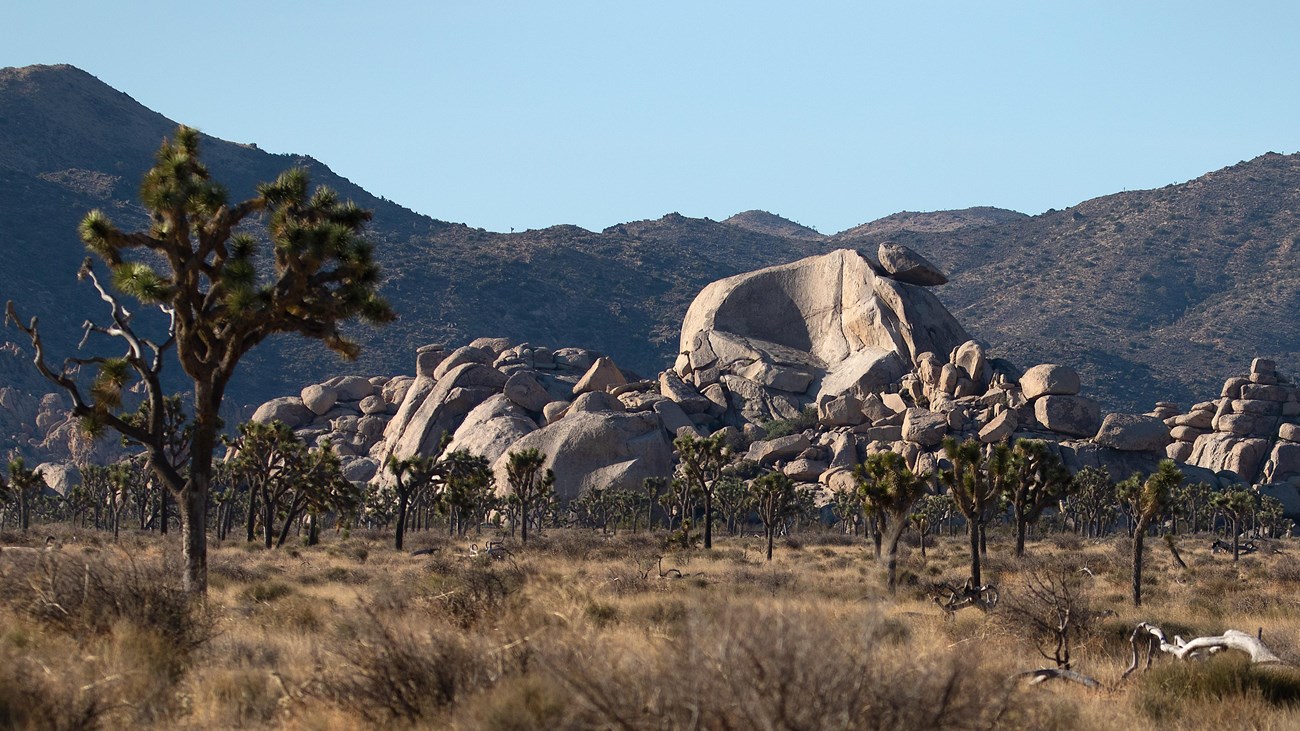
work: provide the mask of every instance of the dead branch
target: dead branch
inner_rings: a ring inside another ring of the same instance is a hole
[[[999,594],[995,585],[991,584],[974,586],[969,579],[959,587],[944,583],[937,584],[936,588],[948,593],[946,598],[941,594],[935,594],[930,597],[944,612],[946,620],[954,618],[956,612],[967,607],[975,607],[987,612],[996,606],[999,599]]]
[[[1141,645],[1146,644],[1146,660],[1144,670],[1150,668],[1156,650],[1172,655],[1180,660],[1199,659],[1207,655],[1227,650],[1236,650],[1249,654],[1252,664],[1287,664],[1262,643],[1262,631],[1256,636],[1232,629],[1225,631],[1222,635],[1201,637],[1188,640],[1176,635],[1171,643],[1160,628],[1145,622],[1137,625],[1130,638],[1132,649],[1132,662],[1120,678],[1125,678],[1138,667]]]
[[[1253,541],[1248,541],[1239,543],[1237,550],[1239,554],[1246,555],[1254,553],[1259,550],[1258,545]],[[1229,552],[1233,552],[1233,547],[1231,543],[1217,538],[1212,545],[1212,553],[1218,554],[1220,551]]]
[[[1044,668],[1020,673],[1013,677],[1017,679],[1022,679],[1031,685],[1039,685],[1049,680],[1056,679],[1078,683],[1092,689],[1100,689],[1103,685],[1095,679],[1072,670],[1061,668]]]
[[[1187,569],[1188,566],[1181,556],[1174,541],[1174,537],[1170,534],[1166,534],[1164,538],[1165,543],[1171,553],[1172,556],[1180,568]]]

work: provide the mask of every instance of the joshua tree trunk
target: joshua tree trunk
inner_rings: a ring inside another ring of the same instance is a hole
[[[969,523],[969,535],[971,556],[970,573],[971,581],[973,586],[977,587],[982,585],[981,575],[980,554],[980,537],[982,532],[978,520],[971,520]]]
[[[884,562],[886,567],[887,577],[887,584],[890,594],[896,593],[897,581],[897,570],[898,544],[906,525],[905,516],[895,515],[887,526],[884,538],[885,552]]]
[[[1017,529],[1015,552],[1016,557],[1023,557],[1025,549],[1025,545],[1028,521],[1021,508],[1016,508],[1015,513],[1015,518]]]
[[[1134,532],[1133,541],[1132,595],[1135,606],[1141,606],[1141,581],[1143,557],[1143,552],[1145,532],[1145,526],[1141,526]]]
[[[403,550],[404,535],[408,509],[408,497],[404,492],[399,494],[395,530],[395,550]]]
[[[255,537],[256,509],[256,497],[257,491],[251,483],[248,486],[247,514],[246,519],[247,536],[246,540],[250,543],[254,541]]]
[[[712,489],[705,490],[705,508],[704,549],[712,549],[712,544],[713,509],[712,502]]]

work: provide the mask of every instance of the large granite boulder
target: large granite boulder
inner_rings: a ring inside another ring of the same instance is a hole
[[[1094,438],[1098,444],[1125,451],[1164,452],[1167,445],[1173,440],[1169,428],[1162,420],[1151,416],[1113,413],[1106,416]]]
[[[1221,433],[1211,433],[1199,437],[1194,444],[1192,455],[1188,460],[1189,464],[1201,467],[1217,473],[1227,471],[1236,476],[1236,481],[1251,484],[1269,451],[1269,440],[1261,438],[1240,437]]]
[[[672,470],[672,452],[657,415],[646,412],[629,414],[606,412],[602,413],[569,413],[563,418],[519,439],[494,464],[498,490],[503,494],[508,493],[506,466],[510,453],[534,448],[546,455],[545,467],[554,470],[556,477],[555,491],[560,500],[571,500],[579,497],[589,489],[613,487],[639,491],[645,478],[670,474]]]
[[[506,377],[498,371],[484,364],[469,362],[458,366],[444,373],[427,392],[420,386],[429,379],[421,378],[411,387],[403,404],[385,431],[385,448],[379,457],[382,464],[390,456],[405,458],[419,454],[426,455],[435,453],[444,432],[455,431],[472,409],[500,391],[505,385]]]
[[[375,393],[375,387],[368,378],[353,375],[338,377],[325,383],[336,391],[338,400],[349,401],[359,401]]]
[[[512,401],[528,411],[540,413],[548,403],[556,400],[539,382],[532,374],[526,371],[518,371],[510,375],[504,386],[504,393]]]
[[[339,397],[338,391],[328,385],[320,384],[314,384],[303,389],[300,395],[302,403],[315,415],[324,415],[333,408]]]
[[[935,265],[908,247],[892,242],[884,242],[879,245],[877,253],[881,266],[890,277],[905,283],[921,286],[934,286],[946,284],[949,280]]]
[[[902,429],[902,438],[906,441],[915,443],[927,448],[938,445],[943,439],[947,432],[949,424],[947,415],[918,408],[910,408],[905,413]]]
[[[1034,402],[1034,415],[1038,422],[1048,430],[1071,436],[1091,437],[1096,434],[1101,425],[1100,406],[1096,401],[1081,396],[1061,395],[1039,396]]]
[[[447,448],[448,452],[462,450],[485,458],[490,462],[494,462],[522,437],[538,429],[537,425],[522,408],[505,395],[499,394],[492,396],[469,412],[455,433]]]
[[[733,395],[740,389],[727,384],[724,375],[742,378],[800,410],[820,397],[851,393],[860,397],[883,388],[909,372],[920,353],[948,353],[971,338],[929,290],[878,274],[872,264],[856,251],[846,249],[719,280],[705,287],[692,303],[684,320],[680,343],[679,374],[700,388],[721,381]],[[772,409],[770,404],[744,404],[744,408],[755,414]]]
[[[572,389],[572,394],[576,396],[595,391],[603,392],[610,388],[624,385],[628,382],[622,373],[610,358],[602,356],[595,361]]]
[[[1041,364],[1028,369],[1020,379],[1020,384],[1024,397],[1031,399],[1046,395],[1055,395],[1070,396],[1077,395],[1081,389],[1080,379],[1076,371],[1068,366],[1052,364]]]
[[[263,404],[255,411],[251,418],[252,421],[265,424],[274,421],[284,422],[290,429],[296,429],[309,423],[316,417],[315,413],[305,406],[300,397],[283,397],[274,399]]]

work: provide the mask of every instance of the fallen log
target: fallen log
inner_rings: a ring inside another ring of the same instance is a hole
[[[1137,625],[1130,638],[1132,649],[1132,662],[1120,678],[1125,678],[1138,668],[1141,644],[1146,641],[1146,660],[1144,670],[1149,669],[1156,651],[1167,653],[1181,660],[1194,659],[1226,650],[1236,650],[1248,654],[1252,664],[1287,664],[1262,643],[1262,630],[1258,637],[1236,630],[1227,630],[1222,635],[1201,637],[1188,640],[1176,635],[1171,643],[1159,627],[1142,621]]]
[[[1061,668],[1044,668],[1020,673],[1014,677],[1025,680],[1029,685],[1037,685],[1053,679],[1064,680],[1081,684],[1088,688],[1099,689],[1103,685],[1095,679],[1072,670]]]

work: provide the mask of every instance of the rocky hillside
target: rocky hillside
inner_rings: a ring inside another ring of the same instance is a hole
[[[838,241],[860,247],[888,238],[910,246],[945,266],[953,283],[941,291],[946,303],[971,332],[991,342],[994,351],[1017,360],[1045,360],[1074,364],[1110,405],[1146,407],[1158,399],[1186,402],[1214,389],[1246,359],[1259,355],[1293,363],[1300,354],[1300,321],[1294,316],[1300,303],[1300,156],[1270,153],[1176,186],[1104,196],[1061,211],[944,231],[931,231],[921,226],[865,235],[841,234]]]
[[[258,351],[231,392],[244,403],[258,402],[344,372],[408,373],[410,353],[424,343],[462,344],[480,335],[505,336],[521,341],[571,344],[610,354],[626,369],[650,375],[673,361],[680,324],[690,301],[704,285],[719,278],[848,246],[873,255],[879,242],[891,239],[910,246],[946,270],[952,282],[936,291],[969,332],[1015,362],[1052,361],[1076,365],[1087,387],[1109,408],[1144,411],[1156,400],[1190,401],[1257,354],[1288,362],[1300,355],[1296,247],[1300,231],[1300,156],[1266,155],[1177,186],[1107,196],[1035,217],[995,208],[896,214],[829,237],[764,211],[748,211],[721,222],[670,215],[593,232],[568,225],[507,235],[430,219],[366,192],[309,157],[267,154],[254,146],[209,139],[204,153],[212,169],[239,196],[293,164],[309,167],[314,177],[376,212],[372,235],[389,278],[385,290],[403,319],[382,331],[361,333],[366,350],[359,364],[343,365],[315,345],[294,339]],[[97,303],[74,279],[83,252],[75,237],[75,224],[88,208],[103,207],[126,226],[142,221],[143,213],[133,201],[135,188],[158,143],[176,124],[76,68],[61,66],[0,70],[0,301],[13,298],[42,320],[64,349],[75,344],[81,322]]]
[[[399,373],[408,369],[409,352],[431,341],[461,344],[483,333],[544,342],[566,342],[617,355],[626,368],[656,372],[675,347],[680,318],[691,298],[707,282],[761,265],[785,262],[820,250],[819,244],[672,214],[657,221],[631,222],[598,233],[568,226],[504,235],[424,217],[364,191],[309,157],[268,154],[255,146],[206,139],[203,158],[236,197],[250,195],[255,185],[294,165],[308,167],[314,182],[328,185],[376,213],[371,235],[388,278],[385,290],[402,320],[380,331],[359,333],[365,349],[360,363],[346,366],[315,344],[293,339],[256,352],[231,392],[246,403],[301,389],[301,384],[343,371]],[[76,238],[76,225],[87,209],[104,208],[123,226],[142,225],[145,213],[133,202],[138,182],[160,142],[177,124],[70,65],[0,69],[0,301],[15,299],[24,314],[40,315],[52,342],[62,351],[74,346],[87,313],[96,312],[96,301],[74,278],[84,252]],[[0,342],[16,338],[12,330],[0,332]]]

